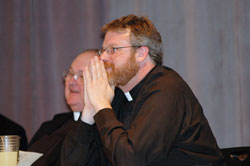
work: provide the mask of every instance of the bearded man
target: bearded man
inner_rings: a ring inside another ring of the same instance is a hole
[[[96,57],[92,58],[90,68],[86,68],[84,73],[85,97],[88,109],[83,109],[82,117],[89,117],[82,120],[83,122],[82,126],[91,125],[96,124],[105,154],[111,165],[120,166],[164,166],[169,165],[173,166],[194,165],[222,165],[222,155],[203,112],[202,108],[189,86],[186,83],[174,70],[162,65],[162,43],[160,34],[150,20],[146,17],[140,17],[133,15],[128,15],[115,20],[105,25],[102,29],[104,38],[103,47],[100,51],[100,58]],[[78,137],[83,142],[89,136],[84,132],[86,136],[79,130]],[[83,126],[82,131],[86,131]]]

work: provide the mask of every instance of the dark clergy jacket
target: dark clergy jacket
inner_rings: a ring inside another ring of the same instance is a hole
[[[70,112],[68,113],[64,113],[55,115],[53,119],[54,120],[48,121],[43,123],[37,132],[36,132],[31,141],[28,148],[28,151],[43,153],[43,156],[36,161],[36,162],[31,165],[34,166],[60,166],[61,164],[60,160],[61,148],[65,137],[69,131],[73,129],[76,123],[73,118],[73,114],[74,113]]]

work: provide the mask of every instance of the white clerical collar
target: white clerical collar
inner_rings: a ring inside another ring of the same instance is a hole
[[[126,92],[124,93],[128,101],[132,101],[133,99],[129,92]]]
[[[73,112],[74,120],[74,121],[78,121],[78,120],[80,116],[80,113],[82,112]]]

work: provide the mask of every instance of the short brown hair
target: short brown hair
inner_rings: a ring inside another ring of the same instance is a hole
[[[163,57],[162,48],[162,42],[160,34],[157,30],[153,24],[147,17],[143,16],[139,17],[135,15],[131,14],[130,15],[121,17],[121,18],[114,20],[107,24],[103,26],[101,30],[103,38],[105,36],[108,31],[110,31],[121,32],[126,30],[130,30],[130,36],[131,44],[134,46],[147,46],[149,49],[149,55],[154,62],[158,65],[162,64],[162,55]]]

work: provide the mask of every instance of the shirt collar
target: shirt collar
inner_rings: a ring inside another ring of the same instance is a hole
[[[82,112],[73,112],[73,115],[74,121],[78,121],[78,120],[80,116],[80,113]]]
[[[136,99],[139,94],[140,91],[146,81],[146,79],[147,81],[150,74],[150,72],[151,74],[153,70],[154,72],[155,67],[156,69],[158,65],[157,65],[152,69],[151,70],[134,88],[133,89],[129,91],[124,93],[124,94],[126,97],[126,98],[129,102],[132,101],[134,100],[132,99]]]
[[[133,99],[131,95],[130,96],[130,92],[126,92],[124,93],[128,101],[132,101]]]

